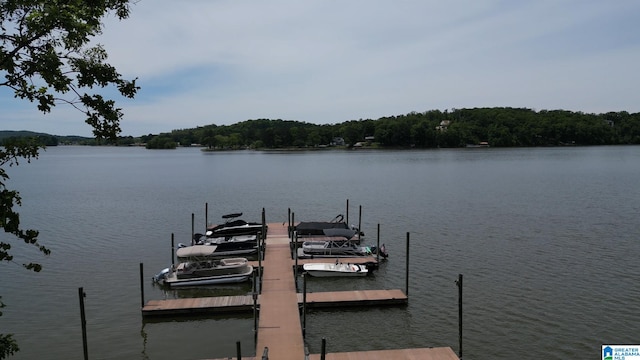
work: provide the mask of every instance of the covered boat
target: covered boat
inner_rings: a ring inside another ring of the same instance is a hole
[[[172,287],[197,286],[231,283],[238,283],[248,281],[251,277],[253,272],[253,268],[248,262],[246,258],[227,258],[227,259],[200,261],[187,261],[179,263],[177,266],[165,269],[154,276],[153,280],[158,283]]]
[[[254,235],[262,231],[263,227],[263,223],[253,222],[249,222],[237,218],[243,215],[243,213],[232,213],[221,216],[226,221],[222,224],[207,227],[208,236],[215,237],[245,235]]]
[[[176,256],[180,259],[190,259],[194,258],[203,259],[212,259],[237,256],[244,256],[256,254],[258,253],[258,245],[254,242],[225,242],[220,244],[198,245],[187,246],[183,244],[178,244],[178,248],[176,251]]]
[[[368,269],[364,264],[343,263],[336,260],[336,262],[326,263],[308,263],[303,265],[303,269],[311,276],[318,277],[353,277],[366,276],[368,273]]]
[[[246,235],[226,236],[222,236],[214,237],[212,233],[208,231],[206,234],[202,234],[198,233],[194,234],[193,239],[194,239],[193,244],[196,245],[217,245],[225,243],[243,244],[247,244],[251,243],[254,245],[258,245],[258,240],[257,235]]]
[[[330,257],[351,257],[370,256],[378,253],[378,249],[374,246],[370,247],[366,246],[359,246],[354,244],[350,241],[305,241],[297,251],[298,258]],[[384,247],[382,244],[380,251],[380,255],[386,258],[388,256]]]
[[[349,239],[355,238],[359,239],[364,237],[364,233],[360,232],[357,226],[353,225],[350,226],[344,222],[344,216],[340,214],[333,219],[327,222],[301,222],[295,226],[295,230],[300,237],[325,236],[336,236],[345,237]]]

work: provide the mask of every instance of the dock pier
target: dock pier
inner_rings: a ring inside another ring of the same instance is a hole
[[[273,223],[268,225],[265,247],[264,260],[261,260],[261,290],[256,303],[259,309],[259,316],[255,357],[241,357],[245,359],[264,359],[263,354],[269,354],[267,359],[288,360],[321,360],[321,354],[306,354],[301,319],[300,309],[303,302],[303,294],[297,292],[293,269],[295,264],[291,256],[290,240],[287,225],[280,223]],[[253,312],[254,302],[252,295],[179,299],[151,300],[143,304],[142,317],[172,316],[201,314],[222,314],[232,312]],[[389,290],[369,290],[307,293],[305,306],[309,308],[357,306],[406,305],[408,301],[407,294],[398,288]],[[325,354],[325,360],[372,360],[383,359],[460,360],[450,347],[442,347],[331,353]],[[324,261],[321,259],[297,259],[299,266],[305,262]],[[359,261],[375,261],[375,258],[359,259]]]

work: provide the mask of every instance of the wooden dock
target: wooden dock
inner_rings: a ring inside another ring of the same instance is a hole
[[[228,296],[155,300],[149,300],[142,309],[143,316],[149,317],[207,314],[248,313],[253,310],[254,303],[252,295]],[[308,292],[306,296],[306,307],[311,308],[353,307],[393,305],[405,305],[408,301],[407,297],[401,290],[395,289],[393,290],[366,290],[331,292]],[[304,297],[303,293],[296,293],[296,299],[299,306],[303,305]],[[256,301],[256,305],[262,309],[262,294]]]
[[[291,255],[288,239],[285,234],[285,237],[268,237],[263,264],[262,284],[260,296],[260,311],[258,327],[256,354],[262,353],[265,347],[269,347],[269,358],[287,360],[287,359],[298,360],[304,359],[305,354],[295,281],[290,261]]]
[[[299,309],[303,301],[303,294],[297,293],[296,289],[287,227],[283,224],[269,224],[262,270],[261,292],[254,302],[253,295],[212,297],[184,299],[150,300],[142,308],[142,316],[171,316],[187,314],[245,312],[253,310],[255,304],[260,309],[257,336],[256,357],[242,357],[246,359],[261,359],[264,349],[268,348],[268,358],[282,360],[320,360],[320,354],[306,354]],[[306,293],[306,306],[310,308],[327,307],[398,305],[408,304],[408,299],[404,292],[397,290],[371,290]],[[424,348],[334,353],[326,354],[326,360],[355,360],[366,359],[371,360],[384,359],[459,360],[450,347],[443,348]],[[299,266],[305,262],[327,261],[320,259],[298,260]],[[363,262],[372,260],[362,258]]]
[[[243,296],[226,296],[212,297],[190,298],[155,300],[151,300],[146,303],[142,309],[142,314],[147,317],[156,316],[166,316],[189,315],[206,314],[247,312],[252,310],[254,304],[252,295],[247,295]]]
[[[354,352],[326,353],[325,360],[412,360],[460,360],[450,347],[442,347],[440,348],[424,348],[402,349],[388,350],[366,351]],[[321,360],[321,354],[309,354],[308,360]]]
[[[401,349],[351,352],[325,353],[325,360],[460,360],[450,347],[440,347],[438,348],[423,348]],[[321,354],[308,354],[308,356],[300,360],[321,360]],[[261,360],[261,352],[258,357],[248,357],[242,356],[242,359],[251,360]],[[221,359],[208,359],[211,360],[232,360],[237,358],[223,358]],[[269,359],[274,359],[273,357],[269,356]]]

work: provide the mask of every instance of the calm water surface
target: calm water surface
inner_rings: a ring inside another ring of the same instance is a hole
[[[40,241],[52,249],[52,255],[43,259],[36,250],[16,244],[13,250],[16,262],[41,261],[44,271],[34,275],[13,264],[0,264],[0,295],[7,306],[0,320],[0,333],[14,333],[22,349],[14,359],[55,359],[83,357],[78,288],[84,288],[90,359],[193,359],[235,356],[236,341],[241,341],[244,357],[254,353],[252,316],[144,322],[140,314],[139,263],[145,264],[145,299],[249,293],[250,284],[188,292],[165,291],[152,285],[149,276],[171,263],[171,234],[179,242],[190,241],[192,213],[197,231],[226,213],[242,211],[246,220],[259,221],[264,207],[267,222],[285,222],[289,208],[301,221],[327,221],[345,210],[348,198],[350,223],[358,223],[358,210],[362,207],[362,228],[373,243],[379,225],[391,258],[370,278],[351,280],[310,281],[309,291],[353,289],[404,288],[405,238],[410,232],[411,272],[408,307],[352,310],[313,311],[307,315],[307,342],[311,352],[319,352],[323,336],[329,352],[410,347],[449,346],[458,352],[458,289],[453,281],[464,274],[464,359],[598,359],[601,344],[640,344],[640,261],[640,165],[640,146],[524,149],[468,149],[420,151],[238,152],[204,153],[195,148],[156,152],[138,148],[55,147],[46,150],[37,161],[9,169],[10,187],[22,192],[22,225],[41,230]]]

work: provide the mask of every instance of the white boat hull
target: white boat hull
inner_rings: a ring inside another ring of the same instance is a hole
[[[311,276],[318,277],[360,277],[368,275],[368,270],[366,265],[345,263],[309,263],[303,265],[303,269]]]
[[[352,252],[334,251],[328,250],[323,252],[317,251],[309,252],[302,248],[297,248],[297,254],[298,258],[302,259],[315,258],[351,258],[369,256],[373,255],[371,253],[361,252]]]
[[[192,261],[182,262],[174,267],[164,269],[153,277],[154,282],[171,287],[199,286],[220,284],[237,283],[248,281],[253,276],[253,266],[249,265],[246,258],[226,258],[228,259],[201,261]]]

